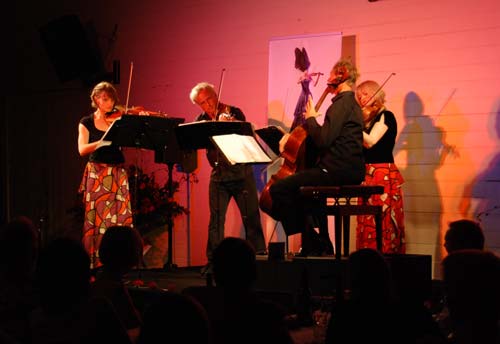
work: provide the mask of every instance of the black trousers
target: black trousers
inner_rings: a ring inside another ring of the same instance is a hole
[[[358,184],[362,181],[356,176],[345,173],[330,173],[320,168],[316,167],[301,171],[282,179],[278,180],[272,184],[269,190],[272,200],[272,212],[275,219],[281,222],[287,235],[302,233],[302,250],[303,254],[326,253],[333,254],[333,246],[329,237],[326,216],[319,218],[312,218],[307,215],[307,208],[315,205],[313,204],[306,204],[300,193],[300,186],[328,186]],[[319,233],[315,233],[314,227],[319,227]]]
[[[244,179],[229,181],[214,181],[211,177],[209,185],[209,197],[210,219],[208,230],[208,237],[206,253],[209,263],[212,259],[212,255],[215,248],[224,238],[224,229],[227,210],[231,198],[234,198],[241,215],[246,234],[246,238],[253,246],[257,252],[266,250],[258,203],[258,197],[255,180],[252,174],[248,174]]]

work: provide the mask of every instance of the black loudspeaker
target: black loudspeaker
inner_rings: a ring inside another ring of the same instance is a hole
[[[95,42],[89,38],[87,32],[76,15],[67,15],[51,21],[47,24],[39,29],[41,40],[54,67],[60,81],[64,82],[79,78],[84,81],[99,78],[100,75],[104,75],[105,71],[101,55],[95,44]]]
[[[432,255],[404,254],[384,254],[385,257],[390,267],[393,279],[396,296],[402,301],[422,303],[422,302],[430,299],[432,294]]]

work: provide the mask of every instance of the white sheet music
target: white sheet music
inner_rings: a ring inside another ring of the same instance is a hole
[[[267,163],[271,162],[271,158],[265,153],[253,136],[234,134],[228,134],[224,135],[218,135],[211,138],[218,147],[223,153],[227,159],[231,164],[246,163]]]

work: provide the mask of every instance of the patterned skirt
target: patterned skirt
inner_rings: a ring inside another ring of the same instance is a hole
[[[105,164],[93,162],[88,162],[85,168],[84,174],[80,186],[79,191],[83,193],[83,199],[85,207],[85,214],[83,228],[83,237],[82,242],[90,256],[94,268],[101,265],[98,258],[98,250],[102,236],[107,228],[116,225],[132,226],[133,222],[129,189],[127,172],[122,166]]]
[[[382,223],[382,252],[404,254],[405,252],[405,233],[404,220],[403,197],[402,186],[404,182],[403,178],[397,167],[394,163],[379,163],[375,164],[369,163],[366,166],[366,172],[364,185],[380,185],[384,186],[384,193],[380,195],[374,195],[368,199],[368,203],[372,205],[381,205],[383,210]],[[367,248],[371,248],[376,249],[376,242],[375,219],[373,215],[357,215],[356,242],[356,249]]]

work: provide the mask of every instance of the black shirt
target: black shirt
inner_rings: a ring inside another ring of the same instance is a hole
[[[253,171],[250,165],[241,164],[231,165],[225,158],[222,152],[212,144],[207,149],[207,158],[213,169],[212,170],[211,178],[216,181],[224,181],[241,180],[250,175],[252,175]],[[239,108],[232,106],[226,106],[226,109],[229,108],[229,114],[232,115],[235,120],[242,121],[246,120],[245,116]],[[212,119],[208,114],[202,113],[194,120],[197,121],[207,120],[211,121]]]
[[[112,145],[99,148],[89,155],[89,162],[95,162],[109,164],[119,164],[124,162],[124,156],[120,149],[121,148],[117,146]],[[91,114],[82,118],[79,123],[86,127],[89,132],[89,143],[97,141],[101,139],[105,132],[100,130],[95,127],[94,120],[94,114]]]
[[[338,94],[332,99],[332,103],[326,113],[323,125],[319,125],[314,117],[306,120],[305,127],[309,135],[319,150],[319,156],[318,167],[325,169],[330,173],[341,175],[349,175],[355,179],[363,180],[365,172],[363,153],[363,138],[362,134],[363,126],[363,118],[361,109],[355,99],[353,91],[346,91]]]
[[[370,133],[375,123],[379,121],[382,115],[384,115],[384,122],[388,129],[377,143],[370,148],[363,147],[363,151],[366,163],[393,163],[394,161],[393,153],[397,132],[397,124],[396,119],[393,113],[387,110],[384,110],[376,116],[369,127],[365,129],[365,132]]]

